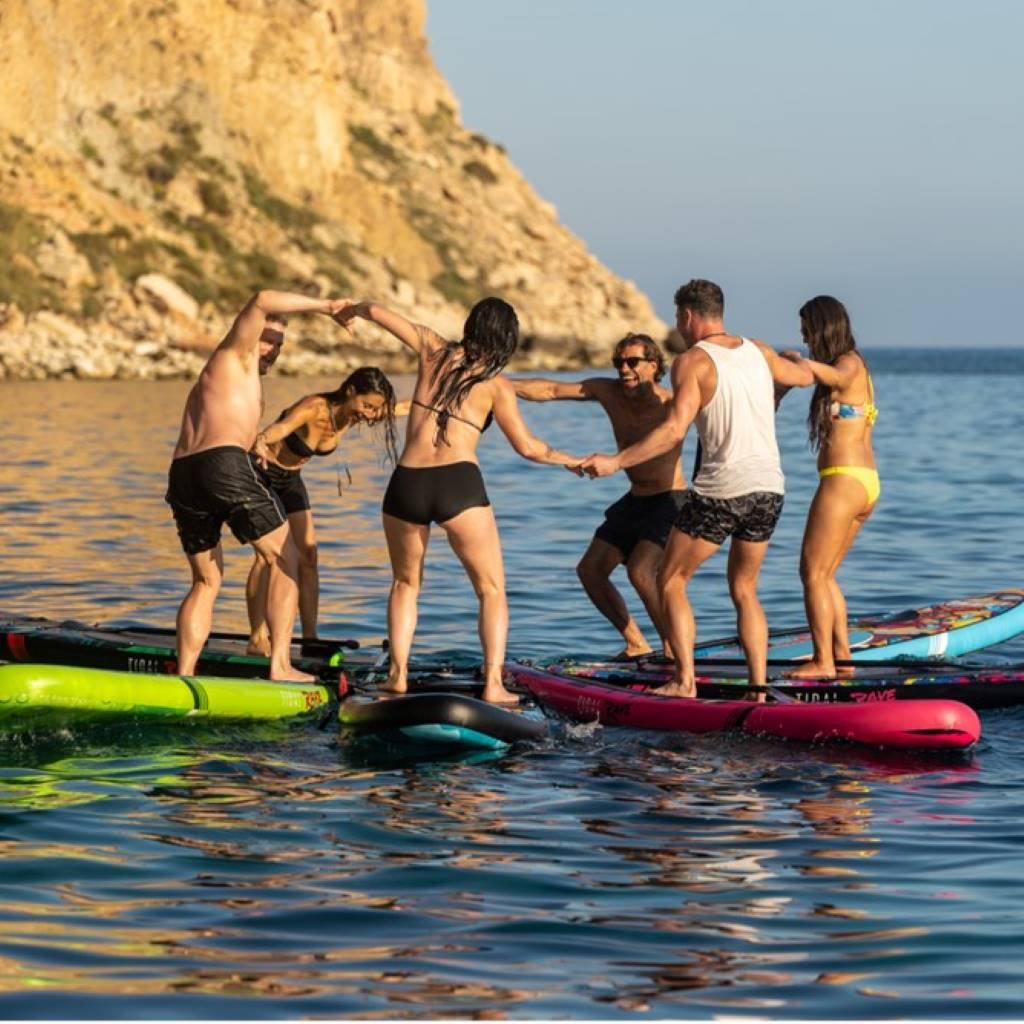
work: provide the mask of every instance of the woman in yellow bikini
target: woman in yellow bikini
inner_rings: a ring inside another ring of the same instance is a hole
[[[819,485],[809,511],[802,545],[800,571],[813,646],[812,659],[789,675],[796,677],[835,678],[836,662],[850,659],[846,602],[835,577],[839,567],[864,523],[870,517],[880,494],[880,484],[871,442],[872,428],[877,417],[872,380],[865,361],[856,348],[848,314],[842,303],[830,296],[816,296],[800,309],[801,332],[812,358],[806,359],[794,351],[785,355],[808,371],[807,385],[815,383],[808,416],[810,446],[818,452]]]

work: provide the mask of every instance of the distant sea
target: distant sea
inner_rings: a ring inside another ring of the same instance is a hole
[[[449,1018],[1013,1019],[1022,1016],[1024,833],[1021,822],[1024,708],[981,712],[984,738],[971,755],[950,759],[737,739],[559,727],[550,741],[500,756],[425,761],[368,759],[333,728],[133,728],[22,741],[0,736],[0,1012],[7,1018]],[[188,579],[162,493],[188,381],[156,383],[1,382],[0,609],[14,614],[170,625]],[[881,414],[874,434],[884,493],[840,575],[852,612],[893,610],[1024,584],[1024,472],[1017,448],[1024,433],[1024,349],[868,349]],[[616,637],[582,596],[573,568],[624,479],[586,481],[518,459],[496,429],[485,434],[479,454],[503,535],[512,619],[510,654],[616,650]],[[389,577],[378,512],[387,473],[377,440],[368,432],[346,443],[340,463],[320,458],[304,473],[317,511],[323,584],[321,632],[380,638]],[[789,494],[763,573],[762,597],[774,627],[803,622],[797,564],[804,516],[817,479],[804,428],[809,392],[791,392],[777,418]],[[475,600],[440,533],[429,553],[416,652],[476,651]],[[612,438],[599,409],[578,403],[523,406],[536,434],[576,453],[610,448]],[[705,566],[691,587],[701,638],[733,632],[721,553]],[[247,555],[229,542],[216,626],[242,628]],[[337,381],[268,378],[267,417],[298,397]],[[987,660],[1024,660],[1024,639],[985,653]],[[354,481],[337,495],[347,465]]]

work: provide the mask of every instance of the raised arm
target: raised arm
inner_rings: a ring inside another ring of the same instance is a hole
[[[789,354],[784,356],[775,351],[772,347],[761,341],[754,340],[767,361],[773,380],[776,385],[786,389],[793,387],[805,387],[814,384],[814,378],[806,364],[806,360],[794,361]],[[776,391],[776,408],[781,397],[777,386]]]
[[[623,449],[614,455],[594,454],[585,459],[581,467],[591,477],[603,477],[622,469],[630,468],[663,454],[682,441],[690,424],[700,408],[701,395],[698,377],[699,367],[698,358],[707,359],[699,350],[694,349],[677,357],[672,368],[673,397],[668,414],[663,422],[639,441]]]
[[[600,383],[595,379],[572,382],[563,382],[540,378],[525,378],[523,379],[510,379],[517,397],[525,400],[541,402],[556,400],[569,400],[590,401],[597,400],[596,390]]]
[[[839,358],[834,366],[805,358],[799,352],[786,352],[786,359],[809,375],[810,379],[808,383],[818,382],[836,390],[843,390],[853,383],[860,368],[863,364],[859,358],[850,352],[845,353]]]
[[[264,289],[255,293],[239,313],[218,349],[234,351],[240,355],[248,357],[257,354],[261,335],[266,325],[267,315],[279,314],[318,313],[335,317],[350,304],[347,300],[314,298],[301,294]]]
[[[512,382],[500,376],[494,379],[493,408],[495,420],[518,455],[528,460],[549,465],[562,465],[575,470],[581,459],[554,448],[533,435],[524,421],[520,412]]]
[[[375,302],[364,301],[348,306],[338,317],[339,322],[346,324],[352,319],[359,318],[367,320],[380,326],[417,354],[444,345],[445,340],[426,326],[414,323],[401,315]]]

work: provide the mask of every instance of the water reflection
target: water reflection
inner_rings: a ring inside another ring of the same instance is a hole
[[[1019,1009],[1019,771],[1024,715],[985,715],[986,738],[975,759],[957,762],[723,737],[646,736],[587,727],[554,729],[548,742],[506,754],[427,761],[393,750],[370,752],[332,730],[184,728],[94,732],[0,742],[0,990],[10,1017],[296,1018],[753,1017],[937,1017],[961,1006],[1004,1019]],[[0,608],[23,614],[170,623],[187,581],[162,493],[186,382],[163,384],[1,386],[7,458],[0,469],[3,521]],[[993,511],[986,464],[1001,455],[996,441],[971,427],[962,379],[884,378],[892,409],[927,393],[927,410],[880,441],[879,459],[905,468],[887,478],[891,499],[849,569],[849,590],[862,606],[920,603],[970,583],[972,590],[1009,585],[1005,555],[1020,520]],[[557,516],[542,499],[545,470],[522,467],[499,437],[481,442],[508,558],[513,651],[606,649],[608,629],[580,597],[573,567],[602,508],[617,495],[617,482],[568,483],[557,492]],[[377,509],[386,474],[370,436],[346,450],[356,483],[339,501],[330,465],[308,475],[321,527],[325,630],[380,636],[389,577]],[[764,572],[765,602],[780,620],[803,615],[795,558],[814,475],[803,445],[803,407],[783,405],[780,423],[792,496]],[[419,648],[476,649],[475,612],[459,566],[436,544],[423,603]],[[551,406],[525,410],[538,433],[571,450],[592,439],[593,421]],[[702,632],[727,633],[733,619],[718,563],[693,593]],[[244,624],[245,552],[231,547],[217,626],[236,630]],[[903,451],[941,433],[933,460],[976,485],[938,502],[949,482],[907,464]],[[999,422],[1019,415],[1016,382],[989,376],[984,401]],[[268,380],[267,408],[279,408],[320,384]],[[76,426],[75,448],[48,426],[54,409]],[[965,500],[977,529],[964,536],[960,519]],[[900,581],[878,568],[907,565]]]

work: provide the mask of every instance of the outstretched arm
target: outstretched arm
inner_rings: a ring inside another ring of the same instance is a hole
[[[526,379],[509,379],[518,398],[539,402],[557,400],[597,400],[596,388],[600,384],[595,380],[586,380],[574,382],[562,382],[540,378],[530,378]]]
[[[446,341],[426,326],[414,323],[401,315],[375,302],[363,301],[346,307],[337,317],[338,321],[343,324],[348,324],[352,318],[361,318],[374,323],[386,330],[417,354],[444,345]]]
[[[335,317],[350,303],[345,299],[321,299],[295,293],[264,289],[255,293],[238,315],[218,349],[235,351],[240,355],[251,356],[257,352],[260,339],[268,315],[276,314],[319,313]]]
[[[708,358],[697,350],[692,350],[676,358],[672,370],[673,397],[668,414],[661,424],[639,441],[619,451],[616,455],[593,454],[583,462],[582,468],[591,478],[605,476],[622,469],[627,469],[663,454],[682,441],[690,424],[700,408],[700,390],[697,375],[696,358]]]
[[[861,365],[861,361],[851,353],[846,353],[839,358],[834,366],[803,357],[801,353],[794,351],[787,351],[784,355],[786,359],[806,373],[809,377],[808,384],[818,382],[836,390],[841,390],[852,384]]]
[[[517,453],[528,460],[549,465],[563,465],[576,471],[581,459],[554,448],[533,435],[523,419],[519,410],[515,392],[511,382],[506,378],[499,376],[494,379],[493,409],[495,420]]]
[[[770,346],[763,342],[755,340],[768,364],[773,380],[777,386],[776,391],[776,407],[781,399],[778,388],[805,387],[814,384],[814,377],[805,365],[805,360],[794,361],[788,353],[784,356],[779,354]]]

